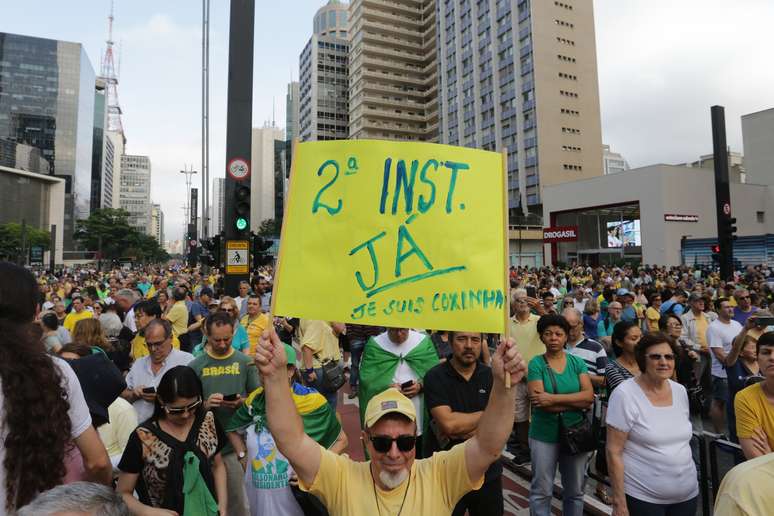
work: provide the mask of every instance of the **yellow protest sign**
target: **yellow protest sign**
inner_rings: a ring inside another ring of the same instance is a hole
[[[292,165],[288,203],[283,224],[274,293],[274,313],[287,316],[374,325],[504,333],[508,299],[504,291],[506,245],[503,158],[499,153],[429,143],[350,140],[299,143]]]

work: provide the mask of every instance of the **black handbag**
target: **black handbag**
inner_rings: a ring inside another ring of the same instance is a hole
[[[561,452],[571,455],[577,455],[583,453],[590,452],[596,449],[597,443],[595,433],[587,415],[586,411],[583,411],[582,421],[574,425],[569,426],[564,423],[563,413],[558,413],[559,433],[559,442]],[[553,371],[544,354],[543,357],[552,385],[555,394],[558,394],[557,382]]]
[[[339,361],[329,360],[322,363],[322,388],[328,392],[334,392],[343,386],[346,380],[343,368]]]

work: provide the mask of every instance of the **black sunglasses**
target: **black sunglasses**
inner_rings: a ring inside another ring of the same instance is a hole
[[[396,441],[398,449],[402,452],[407,452],[412,450],[415,446],[417,437],[413,435],[401,435],[396,438],[394,438],[387,436],[368,436],[375,450],[380,453],[388,453],[392,447],[392,443]]]

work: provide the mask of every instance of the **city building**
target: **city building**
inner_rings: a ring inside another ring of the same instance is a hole
[[[211,236],[218,234],[223,230],[225,203],[225,178],[215,178],[213,185],[212,203],[209,208],[210,209],[209,218],[210,225],[208,234]]]
[[[56,225],[56,234],[55,263],[61,265],[63,261],[63,246],[66,180],[49,175],[47,170],[43,173],[37,173],[26,170],[0,165],[0,225],[11,222],[16,223],[24,223],[28,226],[47,231],[51,231],[52,225]],[[49,251],[44,254],[44,264],[50,264]]]
[[[251,208],[250,219],[251,231],[257,232],[263,220],[275,219],[275,197],[276,193],[275,180],[275,142],[280,142],[284,145],[284,134],[282,129],[267,123],[261,128],[253,128],[252,132],[251,179]]]
[[[609,145],[603,145],[603,171],[604,175],[626,171],[631,168],[625,158],[619,153],[612,152]]]
[[[121,172],[121,167],[126,141],[123,133],[118,131],[105,131],[105,147],[103,155],[105,160],[105,168],[110,167],[112,170],[112,193],[111,198],[112,202],[112,206],[106,206],[104,207],[120,208]]]
[[[346,139],[349,133],[348,124],[349,115],[348,100],[348,53],[349,47],[347,39],[348,13],[347,4],[336,0],[330,0],[327,4],[320,8],[315,15],[313,23],[313,33],[302,52],[299,61],[299,121],[298,134],[301,141]]]
[[[151,177],[151,166],[150,159],[146,156],[123,154],[121,162],[121,168],[119,202],[120,208],[129,212],[129,225],[142,233],[151,234],[151,201],[150,197]]]
[[[746,178],[748,182],[755,184],[774,185],[774,108],[765,110],[741,116],[744,147]]]
[[[12,140],[4,138],[0,138],[0,166],[8,167],[40,174],[49,174],[50,169],[50,165],[48,161],[42,157],[41,150],[37,147],[16,142]]]
[[[82,44],[6,33],[0,33],[0,137],[39,148],[42,156],[50,164],[49,174],[65,180],[64,226],[63,241],[65,252],[74,250],[73,233],[75,222],[88,217],[90,210],[91,172],[96,74]]]
[[[728,157],[729,181],[733,183],[746,183],[746,178],[745,163],[744,156],[740,153],[728,150]],[[683,166],[703,168],[714,171],[714,154],[701,155],[698,160],[688,163],[684,163],[677,166]]]
[[[158,241],[160,246],[164,244],[164,215],[160,204],[151,204],[151,215],[150,234]]]
[[[287,84],[286,103],[286,140],[291,141],[299,137],[300,129],[300,86],[298,81],[293,81]]]
[[[97,78],[95,86],[95,94],[91,174],[91,191],[90,212],[102,208],[112,208],[114,146],[110,139],[105,136],[108,120],[106,86],[103,79]]]
[[[549,263],[569,263],[573,261],[598,265],[625,262],[666,265],[691,264],[711,264],[712,255],[711,246],[717,243],[716,205],[708,200],[715,198],[713,170],[708,168],[667,165],[655,165],[633,169],[624,174],[613,174],[543,187],[544,205],[550,224],[545,230]],[[738,239],[734,243],[734,255],[741,265],[766,263],[774,264],[774,235],[771,222],[774,211],[774,186],[747,184],[730,181],[732,215],[737,219]]]
[[[438,98],[439,82],[436,46],[436,0],[353,0],[349,7],[350,28],[349,75],[349,137],[355,139],[374,139],[436,141],[438,137]],[[438,1],[438,6],[460,3],[456,1]],[[441,44],[446,36],[442,35]]]
[[[593,8],[593,0],[550,1],[546,0],[496,0],[488,1],[446,0],[438,2],[437,16],[438,32],[440,139],[441,143],[508,152],[509,217],[512,224],[542,224],[542,187],[603,175],[601,130]]]

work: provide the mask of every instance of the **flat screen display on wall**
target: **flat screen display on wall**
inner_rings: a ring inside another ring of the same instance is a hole
[[[634,247],[641,247],[640,222],[639,218],[634,220],[615,221],[606,223],[607,233],[607,248]]]

